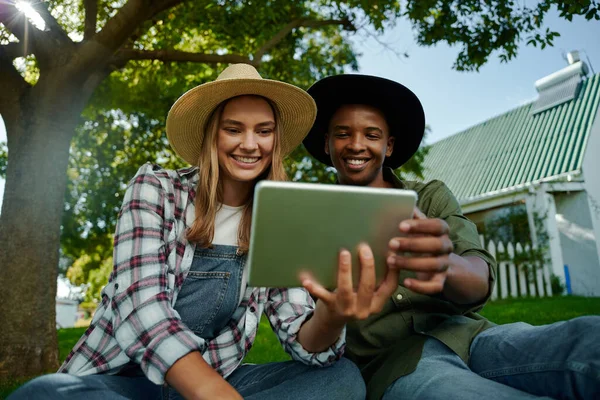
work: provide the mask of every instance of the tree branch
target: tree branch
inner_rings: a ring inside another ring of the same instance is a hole
[[[187,52],[169,49],[149,51],[127,48],[119,50],[111,60],[109,64],[116,68],[124,66],[127,61],[134,60],[157,60],[165,62],[192,62],[212,64],[221,63],[248,63],[258,66],[264,54],[278,44],[287,35],[294,29],[301,27],[305,27],[316,28],[329,25],[343,25],[346,30],[355,30],[355,28],[348,19],[336,20],[322,20],[296,19],[285,26],[270,39],[262,45],[252,58],[243,55],[235,54],[225,54],[223,55]],[[176,0],[169,0],[166,2],[172,6],[180,1]]]
[[[212,54],[194,53],[175,50],[161,50],[149,51],[130,49],[122,49],[113,58],[112,62],[120,66],[123,61],[136,60],[159,60],[165,62],[192,62],[213,64],[220,63],[251,63],[250,59],[245,56],[234,54],[223,54],[225,55]]]
[[[6,57],[8,57],[11,61],[19,57],[25,57],[31,54],[35,54],[33,43],[19,42],[9,42],[8,44],[0,46],[3,50]]]
[[[22,42],[28,41],[30,33],[34,34],[37,30],[27,19],[14,5],[3,2],[0,7],[0,22],[15,36]]]
[[[47,3],[40,1],[33,1],[30,3],[32,8],[37,12],[44,21],[46,26],[45,31],[51,31],[59,40],[63,41],[72,42],[63,28],[58,22],[51,14],[48,9]]]
[[[356,29],[348,18],[340,20],[323,20],[301,19],[297,19],[290,22],[260,47],[253,57],[253,61],[254,65],[259,65],[264,54],[274,47],[290,33],[295,29],[300,27],[315,28],[330,25],[342,25],[346,30],[355,31]]]
[[[6,54],[4,46],[0,46],[0,87],[3,87],[0,91],[0,112],[5,122],[7,130],[7,135],[10,137],[14,123],[20,118],[19,108],[21,103],[20,100],[27,89],[31,87],[18,72],[14,66],[10,57]]]
[[[38,29],[15,7],[15,3],[4,2],[0,8],[0,22],[4,24],[19,40],[27,53],[32,53],[33,48],[40,63],[40,68],[51,62],[60,47],[67,44],[73,44],[59,24],[49,12],[45,4],[41,3],[34,3],[32,6],[40,15],[44,20],[46,24],[46,30],[42,31]]]
[[[0,46],[0,85],[3,89],[0,93],[11,92],[10,96],[13,100],[18,98],[21,89],[30,85],[28,84],[13,65],[12,60],[6,53],[4,47],[6,46]]]
[[[97,0],[84,0],[85,17],[84,26],[84,40],[88,40],[95,35],[96,31],[98,7]]]
[[[393,46],[389,43],[385,42],[379,38],[381,37],[376,32],[372,32],[365,28],[363,30],[368,38],[370,38],[374,40],[386,50],[394,54],[397,58],[401,59],[405,59],[409,57],[408,52],[402,52],[398,50]]]
[[[150,18],[154,17],[157,14],[163,11],[174,7],[182,3],[184,1],[182,0],[164,0],[160,1],[157,1],[153,6],[151,10],[151,13],[149,17]]]
[[[130,0],[110,19],[109,19],[101,31],[96,34],[95,40],[107,50],[111,54],[118,50],[126,41],[138,28],[141,23],[159,12],[172,7],[182,2],[182,0],[168,0],[152,2],[148,0]]]

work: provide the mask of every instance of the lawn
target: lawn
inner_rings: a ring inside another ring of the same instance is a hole
[[[499,324],[504,324],[513,322],[522,321],[535,325],[542,325],[585,315],[600,315],[600,298],[587,298],[570,296],[568,297],[556,297],[541,299],[502,300],[487,304],[481,314],[485,317]],[[289,359],[289,357],[280,346],[267,321],[263,319],[260,325],[258,334],[253,347],[244,361],[250,363],[264,363]],[[71,349],[84,332],[86,328],[72,328],[58,330],[59,350],[59,356],[61,361],[65,359]],[[0,385],[0,399],[4,399],[20,385],[19,381]]]

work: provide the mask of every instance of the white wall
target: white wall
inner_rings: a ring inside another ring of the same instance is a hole
[[[74,327],[78,317],[77,312],[79,302],[74,300],[62,299],[56,299],[56,321],[57,327],[63,328],[67,328]]]
[[[598,247],[592,224],[587,192],[575,192],[571,193],[555,193],[556,215],[556,221],[559,232],[564,265],[568,265],[573,295],[600,296],[600,260],[598,256]]]
[[[596,241],[596,246],[597,256],[600,260],[600,107],[596,114],[587,144],[583,162],[582,171],[585,180],[584,184],[587,195],[588,208],[590,212],[590,218],[592,227]],[[596,295],[600,296],[600,287],[597,287],[595,291]]]
[[[549,259],[550,272],[556,276],[562,283],[565,283],[564,263],[560,239],[560,234],[558,229],[556,217],[557,211],[554,196],[548,192],[548,184],[542,184],[535,187],[525,201],[528,212],[529,225],[531,236],[533,246],[538,246],[538,242],[536,224],[534,220],[534,214],[536,213],[543,218],[543,226],[548,236],[548,248],[547,256]]]

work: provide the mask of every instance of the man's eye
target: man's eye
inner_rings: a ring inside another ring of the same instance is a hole
[[[376,134],[371,134],[367,135],[367,137],[368,139],[377,140],[381,137],[380,136]]]
[[[347,137],[348,135],[348,133],[344,132],[339,132],[334,135],[337,137]]]

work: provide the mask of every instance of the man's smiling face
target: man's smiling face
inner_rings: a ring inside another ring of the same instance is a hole
[[[394,143],[394,137],[390,136],[388,125],[382,112],[372,106],[357,104],[342,105],[334,114],[330,120],[329,127],[325,142],[325,152],[330,155],[332,162],[338,173],[338,179],[341,184],[367,186],[384,186],[382,169],[385,158],[392,154]]]

